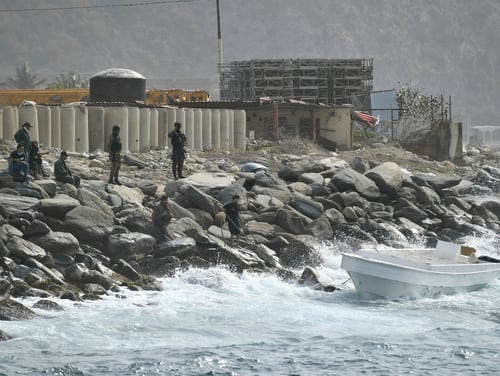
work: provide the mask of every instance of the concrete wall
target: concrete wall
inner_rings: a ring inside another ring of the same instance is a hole
[[[173,129],[173,124],[176,120],[181,122],[183,130],[189,139],[188,148],[193,149],[229,150],[234,148],[242,150],[246,149],[246,116],[243,110],[223,109],[225,116],[224,143],[214,144],[214,131],[220,132],[220,123],[213,120],[218,118],[219,110],[204,109],[204,117],[200,109],[164,108],[141,108],[126,106],[87,106],[82,102],[58,106],[30,106],[22,109],[20,117],[16,116],[19,108],[8,106],[0,106],[0,138],[8,140],[13,138],[14,134],[20,126],[19,121],[29,121],[33,126],[31,130],[32,139],[37,139],[40,134],[41,146],[47,148],[53,147],[80,153],[108,150],[112,126],[116,124],[121,126],[120,134],[124,151],[136,152],[170,147],[170,141],[167,136],[167,132]],[[239,111],[237,127],[234,123],[234,111]]]

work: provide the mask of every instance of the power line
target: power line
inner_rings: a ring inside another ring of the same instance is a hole
[[[0,9],[0,13],[28,12],[50,11],[65,10],[93,9],[98,8],[128,7],[148,5],[154,5],[174,3],[185,3],[189,2],[200,1],[201,0],[165,0],[163,1],[154,1],[139,3],[112,4],[102,5],[75,6],[59,7],[35,8],[28,8],[6,9]]]

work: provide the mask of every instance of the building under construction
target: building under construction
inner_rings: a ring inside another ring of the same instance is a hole
[[[369,94],[373,87],[373,59],[274,59],[235,61],[222,65],[220,69],[220,100],[253,100],[258,98],[267,97],[277,100],[285,100],[290,99],[303,101],[309,103],[320,103],[334,105],[351,104],[351,95]]]

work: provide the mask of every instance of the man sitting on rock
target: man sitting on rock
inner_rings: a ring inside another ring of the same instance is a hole
[[[18,143],[16,149],[11,153],[9,157],[9,174],[12,175],[14,181],[19,182],[24,182],[28,181],[28,177],[29,165],[26,160],[26,156],[24,150],[24,145]]]
[[[38,141],[34,140],[35,141],[31,141],[31,144],[29,156],[29,168],[32,172],[35,180],[38,179],[40,173],[44,177],[48,177],[48,176],[43,169],[42,155],[48,154],[48,151],[40,151]]]
[[[68,155],[66,151],[62,151],[60,154],[60,158],[55,162],[54,167],[54,175],[56,180],[65,183],[69,183],[73,185],[77,188],[80,186],[80,178],[73,175],[71,169],[67,166],[66,162]]]

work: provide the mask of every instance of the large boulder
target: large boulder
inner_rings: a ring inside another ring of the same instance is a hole
[[[90,207],[98,210],[110,216],[114,216],[113,211],[109,205],[95,193],[88,189],[83,187],[78,190],[77,194],[77,198],[81,205]]]
[[[121,234],[113,234],[108,237],[105,249],[104,254],[114,260],[122,259],[126,261],[139,260],[152,253],[155,245],[155,239],[150,235],[139,233],[125,233]]]
[[[114,225],[114,218],[94,208],[79,206],[67,213],[63,223],[64,231],[72,233],[80,241],[88,244],[105,239],[113,231]]]
[[[403,175],[400,166],[393,162],[385,162],[373,168],[365,173],[364,175],[374,181],[379,188],[380,192],[388,194],[392,199],[396,198],[398,189],[402,186],[403,180]]]
[[[32,319],[37,317],[36,313],[27,307],[22,304],[8,298],[0,300],[0,320],[10,321],[19,320],[27,320]]]
[[[24,260],[31,257],[40,260],[44,258],[47,254],[45,250],[41,247],[32,242],[19,237],[12,237],[6,242],[6,246],[9,252],[12,257],[18,257]]]
[[[59,195],[53,198],[44,199],[40,200],[40,204],[39,211],[43,213],[48,216],[59,219],[64,219],[65,215],[70,211],[76,207],[80,206],[80,202],[76,199],[65,195]]]
[[[183,184],[180,188],[180,192],[187,198],[189,198],[190,206],[196,208],[209,212],[213,217],[218,212],[222,210],[222,204],[217,200],[211,196],[207,194],[200,189],[192,185],[188,184]]]
[[[351,168],[346,168],[337,172],[332,178],[332,182],[341,192],[353,190],[357,191],[360,195],[368,199],[377,199],[380,195],[380,191],[374,181],[356,171]]]
[[[70,233],[64,232],[51,231],[51,232],[41,235],[31,237],[29,240],[35,244],[41,247],[48,252],[53,254],[66,255],[74,255],[78,252],[79,248],[79,243],[76,237]]]

